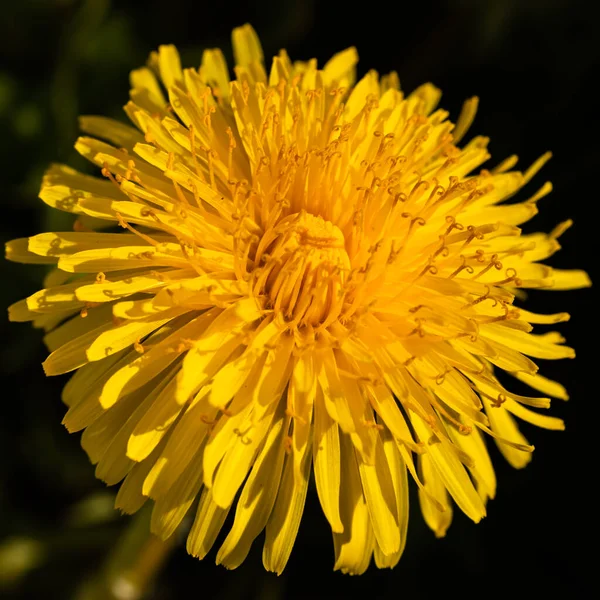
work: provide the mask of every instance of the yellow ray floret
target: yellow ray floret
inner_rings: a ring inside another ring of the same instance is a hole
[[[48,376],[75,371],[62,396],[68,408],[64,422],[70,431],[84,430],[82,444],[100,477],[110,485],[122,481],[115,506],[131,514],[152,498],[152,530],[164,539],[174,533],[188,511],[198,504],[186,548],[201,559],[210,551],[231,510],[234,519],[215,559],[229,569],[239,566],[264,528],[264,568],[280,574],[290,557],[308,493],[315,490],[333,534],[336,570],[362,574],[373,557],[378,568],[395,567],[406,545],[408,519],[408,474],[417,483],[423,519],[438,537],[450,527],[454,504],[476,523],[486,515],[486,502],[496,494],[496,479],[483,434],[492,437],[510,464],[519,469],[529,462],[533,448],[519,431],[515,418],[552,430],[564,429],[562,420],[533,411],[550,407],[550,398],[515,395],[498,380],[496,370],[504,370],[545,396],[567,399],[565,388],[539,374],[535,359],[573,358],[574,352],[557,332],[540,333],[536,328],[568,320],[569,314],[540,315],[515,305],[523,288],[572,289],[591,285],[585,272],[554,269],[541,263],[560,248],[557,239],[572,223],[567,221],[550,233],[522,234],[520,227],[537,213],[540,200],[553,189],[548,182],[518,202],[511,201],[551,157],[547,152],[523,173],[514,170],[516,156],[491,169],[480,168],[490,158],[487,138],[476,137],[459,147],[476,114],[478,98],[468,99],[455,127],[437,106],[441,92],[429,83],[404,96],[395,73],[382,77],[372,70],[356,83],[357,50],[344,50],[319,69],[316,60],[293,63],[283,49],[267,69],[259,38],[248,24],[233,31],[234,79],[219,49],[206,50],[199,69],[183,68],[176,48],[162,45],[131,77],[131,95],[125,109],[133,127],[101,117],[83,116],[76,150],[101,170],[102,177],[87,176],[63,165],[52,165],[43,179],[40,197],[49,206],[75,214],[74,232],[45,233],[7,243],[7,259],[55,266],[43,289],[9,308],[9,318],[43,327],[50,354],[43,366]]]

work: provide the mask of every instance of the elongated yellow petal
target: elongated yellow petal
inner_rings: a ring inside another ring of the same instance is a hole
[[[75,372],[70,378],[63,389],[61,399],[69,408],[86,396],[93,387],[96,381],[100,380],[108,371],[130,351],[126,349],[105,359],[86,365]]]
[[[118,121],[104,117],[94,116],[79,116],[79,127],[85,133],[105,139],[119,147],[123,147],[131,150],[137,142],[142,142],[144,138],[139,131]]]
[[[134,464],[121,485],[115,499],[115,508],[126,514],[133,514],[139,510],[149,498],[142,493],[142,486],[145,479],[150,470],[153,466],[156,458],[162,450],[160,443],[152,454],[142,462]]]
[[[318,496],[324,513],[333,531],[339,533],[343,532],[343,526],[340,516],[340,475],[341,471],[339,437],[339,429],[337,423],[330,417],[325,408],[323,401],[322,390],[318,386],[314,409],[314,426],[313,449],[315,480]]]
[[[221,365],[241,342],[243,337],[241,332],[246,325],[251,323],[260,317],[260,310],[256,302],[252,298],[238,302],[221,313],[214,316],[214,320],[207,328],[205,333],[193,342],[191,351],[186,355],[179,378],[177,389],[178,400],[182,402],[188,399],[191,394],[195,393],[204,382],[215,373]],[[211,363],[214,359],[215,364],[214,371]]]
[[[419,417],[414,417],[411,421],[421,441],[427,442],[427,453],[431,459],[432,464],[442,482],[458,505],[472,521],[479,522],[486,514],[486,510],[465,469],[456,456],[448,447],[448,443],[443,436],[438,440],[429,439],[431,435],[423,422]]]
[[[134,349],[137,354],[114,371],[98,385],[99,401],[104,408],[109,408],[122,397],[137,390],[149,380],[158,375],[170,366],[185,351],[185,347],[180,342],[180,335],[192,334],[206,327],[202,317],[192,318],[188,315],[183,315],[166,324],[145,339],[143,345],[139,344]]]
[[[334,570],[340,570],[344,573],[355,574],[362,574],[367,569],[371,559],[375,542],[367,505],[363,492],[355,456],[355,452],[348,435],[342,434],[340,442],[343,465],[341,483],[345,492],[340,499],[340,514],[343,528],[342,532],[333,532],[335,556]]]
[[[376,431],[374,431],[375,443],[375,465],[366,464],[358,452],[356,458],[363,492],[367,506],[374,535],[378,546],[385,555],[392,555],[398,552],[400,547],[400,531],[398,519],[398,511],[392,477],[381,439]]]
[[[172,378],[165,386],[151,404],[136,426],[128,440],[126,455],[133,460],[140,461],[147,457],[161,440],[179,415],[183,407],[175,399],[176,378]]]
[[[559,290],[567,290],[584,288],[589,287],[592,285],[590,277],[585,271],[579,270],[565,270],[553,269],[551,276],[552,284],[550,289],[558,291]]]
[[[219,98],[226,99],[229,97],[229,76],[226,62],[223,54],[220,49],[207,49],[203,52],[200,72],[203,79],[212,87],[213,93],[218,94]]]
[[[474,428],[467,434],[460,433],[454,428],[449,428],[448,431],[452,440],[456,445],[473,459],[473,464],[468,467],[470,472],[475,480],[477,489],[485,503],[487,497],[494,499],[496,491],[496,476],[484,441],[478,429]]]
[[[313,432],[312,421],[314,405],[317,393],[316,374],[314,370],[314,362],[311,357],[301,356],[296,359],[288,389],[287,400],[287,413],[293,417],[293,431],[292,435],[293,459],[295,466],[295,477],[303,480],[302,462],[304,455],[304,447],[308,444]],[[312,457],[312,446],[310,452]]]
[[[184,270],[152,271],[137,275],[120,276],[109,281],[105,279],[102,283],[95,282],[89,285],[84,285],[78,284],[75,295],[78,300],[86,302],[107,302],[116,300],[140,292],[148,292],[167,285],[171,281],[184,277],[188,277],[194,272],[185,268]]]
[[[203,559],[212,547],[221,528],[232,506],[225,508],[219,507],[212,499],[212,492],[210,488],[203,487],[195,519],[187,539],[186,548],[191,555]]]
[[[149,100],[157,107],[162,109],[165,105],[166,101],[154,74],[150,69],[145,67],[131,71],[130,80],[132,88],[145,92]]]
[[[429,452],[419,456],[419,470],[423,479],[425,488],[424,490],[419,489],[419,498],[421,510],[425,522],[438,538],[444,537],[452,521],[453,514],[452,505],[445,485],[438,471],[433,465],[433,461]],[[440,503],[436,505],[432,503],[430,497],[434,497]],[[424,493],[426,489],[428,494]]]
[[[358,61],[358,53],[355,47],[351,47],[335,55],[327,62],[323,68],[324,82],[328,84],[336,82],[340,85],[348,86],[353,84],[355,80],[355,68]]]
[[[175,531],[187,513],[198,494],[202,483],[202,456],[199,452],[189,465],[177,479],[171,488],[158,498],[155,502],[151,518],[151,531],[164,540],[170,537]]]
[[[163,45],[159,47],[158,60],[158,64],[160,75],[165,87],[169,88],[175,85],[183,79],[183,75],[178,50],[172,45]]]
[[[9,260],[22,263],[31,264],[52,264],[56,262],[55,256],[39,255],[29,250],[29,238],[20,238],[7,242],[5,245],[5,257]]]
[[[86,452],[91,462],[95,464],[101,460],[114,439],[122,428],[137,411],[136,418],[131,420],[131,424],[138,422],[142,414],[142,409],[137,409],[145,403],[142,395],[132,395],[109,410],[94,414],[88,421],[84,421],[86,428],[82,435],[81,442],[82,447]],[[96,404],[98,400],[91,395],[91,402]]]
[[[529,445],[526,438],[522,435],[510,414],[501,406],[492,406],[488,400],[483,398],[484,405],[491,424],[492,430],[503,438],[519,444]],[[519,450],[499,440],[498,439],[497,446],[511,466],[515,468],[523,468],[530,462],[532,457],[530,453]]]
[[[542,428],[561,431],[565,429],[565,425],[563,420],[556,417],[552,417],[547,415],[543,415],[527,409],[516,402],[509,399],[502,406],[507,410],[521,419]]]
[[[492,339],[505,345],[517,351],[537,358],[550,359],[574,358],[575,354],[573,349],[568,347],[556,344],[545,340],[543,336],[537,336],[506,327],[490,325],[485,325],[481,327],[481,333],[488,338]]]
[[[565,388],[559,383],[545,377],[539,374],[532,374],[520,372],[512,373],[516,378],[533,388],[552,397],[567,401],[569,397]]]
[[[63,419],[63,423],[70,432],[78,431],[88,426],[107,411],[111,407],[103,405],[100,399],[102,387],[111,376],[131,360],[131,354],[126,351],[118,354],[118,360],[105,359],[100,362],[96,370],[92,370],[88,376],[79,378],[66,389],[66,401],[70,406]]]
[[[540,408],[550,408],[550,399],[546,398],[535,398],[518,395],[507,391],[495,378],[485,377],[478,374],[467,373],[467,376],[473,381],[476,386],[477,391],[483,394],[489,399],[498,402],[503,402],[505,398],[509,398],[520,403]]]
[[[206,438],[209,433],[209,425],[216,415],[217,411],[209,406],[204,395],[200,396],[193,401],[173,428],[168,441],[159,456],[156,457],[154,465],[143,482],[143,493],[147,496],[158,499],[170,489],[196,456],[203,451]]]
[[[231,505],[238,490],[242,484],[256,457],[262,444],[266,437],[277,407],[274,402],[261,411],[253,411],[245,421],[241,423],[239,431],[223,458],[216,473],[212,487],[214,501],[224,508]]]
[[[394,568],[403,554],[407,539],[409,511],[408,480],[406,467],[404,462],[390,431],[384,427],[381,434],[385,459],[388,463],[393,485],[397,510],[397,519],[399,531],[400,543],[397,552],[385,554],[382,550],[378,543],[375,545],[374,554],[374,558],[378,568]]]
[[[280,487],[276,502],[266,527],[266,533],[262,560],[266,570],[281,574],[286,565],[292,550],[299,527],[304,507],[310,473],[312,451],[311,450],[310,440],[307,436],[300,447],[293,444],[292,453],[287,456]],[[295,433],[297,420],[293,426]]]
[[[233,44],[235,63],[241,66],[245,66],[255,62],[263,63],[263,53],[259,38],[251,25],[245,24],[246,25],[234,29],[232,35],[232,42]]]
[[[289,423],[289,419],[282,415],[278,415],[273,424],[263,447],[245,484],[237,505],[234,522],[229,533],[217,555],[217,564],[221,564],[230,569],[236,568],[246,557],[254,540],[265,526],[272,511],[280,484],[281,474],[285,452],[285,436]]]
[[[42,366],[46,375],[57,375],[66,373],[79,368],[89,362],[87,352],[92,343],[105,333],[110,333],[114,328],[112,322],[108,321],[98,327],[87,332],[83,331],[81,335],[64,344],[52,352],[44,362]],[[110,351],[104,356],[98,356],[97,361],[111,355]],[[129,345],[139,337],[136,335]]]

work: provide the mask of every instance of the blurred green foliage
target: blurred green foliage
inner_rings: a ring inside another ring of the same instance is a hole
[[[50,162],[62,162],[93,172],[73,150],[79,113],[122,117],[121,107],[127,100],[129,70],[144,63],[149,52],[161,43],[177,43],[187,64],[198,64],[204,47],[222,46],[231,64],[229,33],[234,26],[250,20],[260,32],[267,56],[286,46],[293,57],[327,59],[334,52],[356,43],[362,56],[361,68],[396,69],[408,89],[432,78],[445,91],[445,105],[456,112],[462,98],[480,92],[484,100],[477,130],[494,134],[492,148],[502,157],[518,150],[531,160],[552,145],[563,165],[552,174],[563,194],[562,205],[540,225],[545,229],[570,215],[564,208],[566,197],[586,195],[580,174],[598,163],[597,120],[582,124],[580,110],[590,101],[586,82],[600,56],[592,24],[597,21],[587,3],[558,0],[427,0],[417,3],[375,1],[354,6],[349,3],[301,0],[207,3],[165,0],[25,0],[3,3],[0,24],[0,156],[1,242],[45,230],[71,229],[71,216],[48,209],[36,198],[41,178]],[[447,540],[435,542],[413,509],[407,553],[394,573],[371,571],[358,582],[330,573],[333,563],[330,536],[313,493],[290,564],[280,579],[262,572],[258,542],[247,562],[234,574],[188,557],[180,546],[150,594],[154,598],[168,600],[190,593],[205,598],[326,598],[367,594],[372,598],[391,598],[409,592],[412,598],[428,598],[457,585],[463,594],[489,582],[509,562],[522,590],[540,591],[540,582],[555,593],[580,590],[582,568],[570,548],[576,546],[568,520],[560,521],[559,513],[569,509],[570,492],[548,482],[557,470],[570,468],[574,456],[563,451],[572,444],[540,434],[536,439],[545,453],[524,473],[514,473],[499,463],[500,498],[494,503],[489,521],[476,528],[458,516]],[[112,509],[114,493],[97,481],[77,438],[63,431],[60,392],[65,378],[45,379],[39,366],[44,357],[40,331],[1,320],[0,372],[4,381],[0,438],[0,596],[17,600],[84,597],[91,582],[111,566],[111,549],[121,548],[129,519],[119,517]],[[4,307],[38,289],[45,268],[3,263],[0,303]],[[558,366],[559,375],[571,380],[573,396],[585,387],[577,373]],[[566,258],[584,267],[585,235]],[[553,551],[545,547],[546,520],[555,518]],[[495,587],[519,598],[509,581],[494,580]],[[577,434],[577,413],[568,417],[571,443]],[[523,563],[523,547],[533,545],[537,555]],[[591,310],[591,302],[581,295],[580,311]],[[553,299],[546,306],[551,310],[562,310],[564,306]],[[552,491],[554,500],[540,510]]]

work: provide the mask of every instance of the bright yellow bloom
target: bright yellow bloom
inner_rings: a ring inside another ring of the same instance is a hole
[[[560,224],[551,234],[521,234],[519,227],[537,212],[537,201],[552,190],[548,182],[526,201],[506,203],[536,174],[550,156],[544,155],[523,174],[512,170],[517,157],[474,173],[489,157],[486,138],[475,137],[460,149],[457,145],[475,116],[477,98],[467,101],[455,127],[436,106],[441,93],[429,83],[404,97],[395,73],[381,78],[372,70],[355,85],[356,49],[336,54],[320,71],[315,60],[293,63],[282,50],[266,74],[260,42],[250,25],[233,30],[236,78],[232,83],[221,51],[206,50],[200,69],[182,69],[176,48],[165,45],[150,57],[149,66],[132,72],[131,100],[124,109],[137,128],[99,117],[82,117],[78,152],[102,169],[105,179],[86,176],[60,164],[49,168],[39,196],[49,205],[78,215],[74,232],[46,233],[8,243],[7,256],[15,261],[56,264],[42,291],[10,307],[10,318],[44,328],[50,355],[43,365],[48,376],[77,371],[64,388],[68,431],[85,430],[81,439],[99,477],[111,485],[122,481],[115,506],[130,514],[153,498],[152,530],[162,537],[170,537],[199,496],[197,514],[186,544],[190,553],[201,558],[208,553],[231,508],[236,509],[233,524],[217,555],[217,562],[234,569],[244,560],[254,539],[266,528],[263,561],[266,569],[281,573],[289,557],[300,522],[312,470],[323,511],[333,531],[336,570],[362,574],[373,556],[378,567],[394,567],[405,547],[408,516],[408,471],[418,486],[423,517],[435,534],[442,537],[450,524],[453,500],[475,523],[485,516],[487,499],[494,497],[496,481],[482,432],[492,436],[511,465],[520,469],[529,462],[532,448],[519,431],[512,416],[549,429],[563,429],[563,421],[525,408],[549,408],[550,399],[515,395],[500,385],[493,368],[503,369],[546,396],[567,399],[563,386],[541,376],[530,358],[557,359],[575,356],[558,332],[531,334],[532,326],[567,321],[568,314],[538,315],[514,306],[520,288],[570,289],[590,285],[585,272],[557,270],[539,263],[559,249],[557,238],[571,223]],[[103,232],[117,225],[125,232]]]

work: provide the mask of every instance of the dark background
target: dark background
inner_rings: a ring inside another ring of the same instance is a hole
[[[25,0],[3,3],[0,24],[0,234],[2,241],[47,230],[70,229],[69,216],[51,212],[36,198],[42,173],[52,160],[83,166],[72,150],[79,114],[104,114],[119,118],[128,93],[128,71],[144,63],[148,53],[162,43],[177,43],[187,66],[198,65],[203,47],[221,46],[231,63],[230,29],[249,20],[261,36],[267,58],[285,46],[294,60],[317,57],[322,65],[336,51],[355,44],[360,54],[359,75],[374,67],[382,74],[395,68],[406,92],[429,79],[443,89],[442,105],[456,118],[463,99],[477,93],[482,101],[472,132],[489,135],[495,163],[516,151],[524,168],[549,148],[555,157],[531,185],[538,187],[549,177],[556,191],[540,202],[541,212],[526,230],[547,230],[569,217],[576,225],[560,240],[566,248],[552,259],[553,266],[586,268],[594,278],[597,249],[598,166],[600,162],[597,81],[600,59],[595,4],[565,0],[451,0],[326,2],[295,0],[188,2],[184,0],[113,1],[105,0]],[[280,599],[313,597],[424,598],[454,595],[521,598],[550,596],[588,597],[596,587],[592,561],[598,509],[593,418],[597,396],[592,361],[597,355],[592,342],[597,332],[591,289],[568,293],[531,293],[531,306],[538,312],[567,310],[573,319],[560,328],[578,352],[577,360],[542,365],[542,371],[566,384],[573,399],[567,404],[555,400],[552,413],[567,420],[567,432],[550,432],[523,425],[523,430],[537,449],[532,463],[523,471],[511,470],[492,447],[499,480],[498,496],[489,506],[487,518],[477,526],[458,513],[445,539],[437,541],[422,522],[416,497],[412,498],[408,545],[399,566],[391,572],[372,568],[360,579],[334,574],[332,540],[314,493],[309,498],[298,539],[284,574],[278,578],[262,571],[260,538],[244,566],[232,573],[214,565],[214,551],[201,563],[177,548],[160,577],[151,597],[166,600],[183,597]],[[40,333],[27,326],[1,321],[0,372],[3,380],[0,410],[0,597],[19,599],[69,599],[101,565],[128,522],[111,511],[113,491],[97,481],[75,434],[70,437],[60,424],[64,410],[59,397],[64,378],[45,380],[40,364],[44,357]],[[38,290],[44,269],[1,262],[0,305],[5,306]]]

